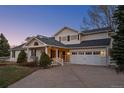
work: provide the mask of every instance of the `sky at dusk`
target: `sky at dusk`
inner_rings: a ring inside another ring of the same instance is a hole
[[[80,29],[82,21],[83,16],[88,16],[86,15],[88,8],[89,10],[89,6],[46,6],[40,5],[42,6],[0,6],[0,33],[3,33],[8,40],[11,46],[14,45],[18,45],[24,42],[25,38],[29,36],[34,36],[39,34],[40,35],[52,36],[53,35],[58,31],[65,26],[70,27],[72,28],[80,31]]]

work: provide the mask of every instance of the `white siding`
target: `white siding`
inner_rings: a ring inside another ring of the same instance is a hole
[[[15,51],[15,57],[12,57],[12,50],[10,56],[10,61],[15,62],[17,62],[18,54],[21,52],[19,51]]]
[[[78,35],[78,32],[74,32],[74,31],[67,29],[65,29],[62,31],[57,35],[55,37],[56,40],[59,41],[59,37],[61,37],[66,36],[66,38],[69,34],[69,36],[74,35]],[[80,40],[71,40],[69,41],[61,41],[62,43],[67,44],[76,44],[80,43]]]
[[[81,36],[81,41],[89,40],[100,39],[109,38],[108,34],[106,33],[100,33],[96,34],[84,35]]]

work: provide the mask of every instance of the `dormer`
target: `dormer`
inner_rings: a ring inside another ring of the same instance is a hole
[[[73,29],[66,27],[65,27],[60,30],[54,35],[55,39],[55,40],[59,41],[64,44],[79,44],[80,42],[80,36],[79,32]]]

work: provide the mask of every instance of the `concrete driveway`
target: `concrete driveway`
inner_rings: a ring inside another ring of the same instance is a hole
[[[42,69],[35,72],[21,80],[9,86],[9,88],[97,88],[120,87],[124,88],[124,74],[118,74],[113,70],[106,67],[95,66],[77,65],[73,65],[67,64],[69,65],[64,65],[62,68],[61,66],[55,67],[48,69]]]

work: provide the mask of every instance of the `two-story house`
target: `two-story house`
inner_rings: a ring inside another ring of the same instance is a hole
[[[110,28],[107,27],[107,28],[96,29],[85,31],[80,32],[70,28],[66,27],[64,27],[59,31],[56,33],[55,33],[53,37],[48,37],[40,35],[35,36],[27,39],[26,43],[11,49],[10,61],[12,61],[16,62],[18,57],[18,55],[21,50],[25,50],[27,54],[28,59],[28,63],[29,62],[33,61],[34,57],[37,57],[39,61],[41,53],[43,52],[46,52],[49,56],[51,58],[55,61],[53,62],[66,62],[74,64],[79,64],[98,65],[109,65],[110,59],[110,49],[112,46],[112,41],[111,36],[113,32]]]

